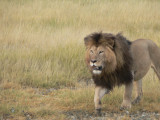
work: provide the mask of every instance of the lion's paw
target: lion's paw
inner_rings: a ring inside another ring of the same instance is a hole
[[[139,96],[134,100],[133,101],[132,103],[133,105],[136,104],[140,103],[141,99],[141,96]]]
[[[102,109],[96,109],[95,112],[96,116],[101,116],[102,115],[101,110]]]
[[[120,110],[127,110],[131,108],[131,102],[129,101],[123,101],[123,103],[121,105]]]

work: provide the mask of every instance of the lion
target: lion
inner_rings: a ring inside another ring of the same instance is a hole
[[[101,100],[104,95],[108,93],[116,86],[126,85],[125,86],[125,90],[123,98],[123,101],[120,108],[121,110],[125,109],[129,109],[131,108],[131,104],[135,104],[140,102],[141,99],[143,94],[142,89],[142,78],[146,75],[149,70],[150,67],[152,67],[160,80],[160,49],[153,41],[145,39],[139,39],[132,42],[128,40],[120,33],[116,34],[116,35],[109,33],[96,32],[89,35],[84,38],[84,42],[86,47],[86,51],[85,60],[88,67],[92,75],[92,78],[95,84],[95,91],[94,100],[96,113],[100,113],[101,111]],[[135,98],[132,103],[131,100],[133,85],[135,85],[136,91],[136,98]]]

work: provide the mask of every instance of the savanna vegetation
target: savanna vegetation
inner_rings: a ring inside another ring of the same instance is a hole
[[[93,101],[94,91],[94,87],[92,84],[86,85],[86,83],[90,83],[91,77],[85,65],[84,58],[85,49],[83,39],[88,33],[100,31],[114,33],[123,32],[123,35],[132,41],[138,38],[145,38],[153,40],[156,44],[160,46],[160,0],[127,0],[129,1],[123,0],[0,0],[0,119],[26,119],[27,115],[34,119],[66,119],[65,111],[82,110],[92,112],[94,111],[94,105]],[[132,107],[131,111],[143,109],[150,111],[155,111],[160,112],[160,82],[151,69],[143,81],[144,96],[141,103]],[[103,111],[119,111],[119,107],[122,101],[123,91],[123,87],[119,88],[115,88],[111,94],[105,96],[103,100]]]

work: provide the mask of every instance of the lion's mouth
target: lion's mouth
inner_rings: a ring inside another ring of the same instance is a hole
[[[97,66],[93,67],[93,70],[97,70],[102,71],[102,66]]]
[[[98,75],[102,73],[102,66],[93,66],[93,74],[94,74]]]

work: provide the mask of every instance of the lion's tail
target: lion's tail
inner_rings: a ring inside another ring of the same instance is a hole
[[[149,49],[149,53],[151,58],[152,64],[152,66],[151,66],[157,75],[157,76],[159,79],[160,81],[160,49],[154,42],[150,41],[149,42],[149,47],[148,45]]]

